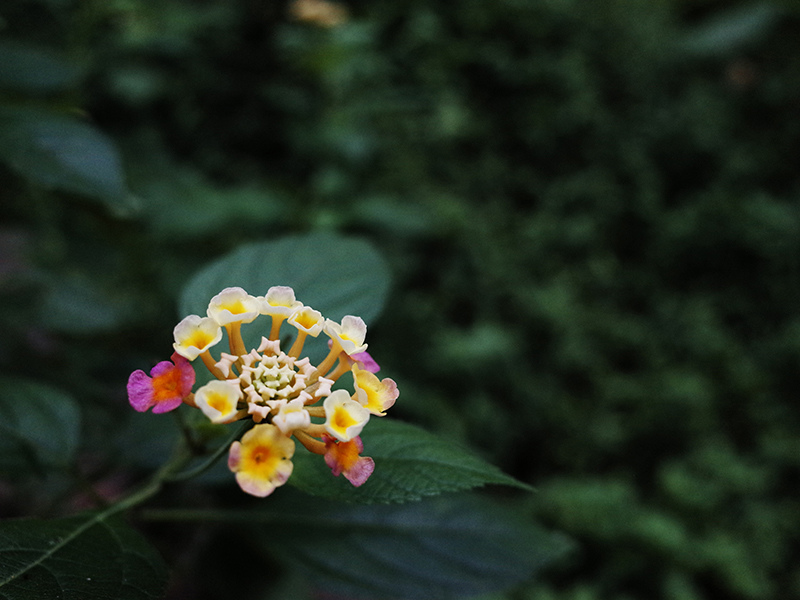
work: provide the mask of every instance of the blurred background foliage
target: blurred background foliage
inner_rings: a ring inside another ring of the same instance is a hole
[[[113,488],[127,471],[159,459],[154,448],[131,448],[124,385],[128,374],[166,357],[181,287],[204,263],[241,244],[300,232],[335,231],[371,240],[389,262],[395,277],[387,309],[369,336],[385,372],[398,380],[402,395],[395,414],[465,444],[538,490],[525,501],[527,515],[575,540],[575,552],[535,582],[489,600],[711,599],[752,600],[800,598],[800,498],[800,416],[796,398],[800,380],[800,222],[797,161],[800,156],[800,16],[793,2],[754,3],[705,0],[432,0],[353,2],[238,0],[5,0],[0,8],[0,318],[0,369],[78,399],[82,421],[76,470],[89,482]],[[53,475],[29,480],[1,461],[0,507],[5,516],[58,512],[66,484]],[[198,590],[221,593],[188,563],[210,561],[196,552],[167,561]],[[251,597],[284,598],[297,593],[290,582],[258,590],[239,582]]]

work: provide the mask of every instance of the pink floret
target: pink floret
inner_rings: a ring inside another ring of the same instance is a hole
[[[338,442],[333,438],[327,435],[322,437],[326,445],[325,462],[335,476],[343,475],[353,486],[358,487],[364,484],[372,474],[375,466],[372,458],[359,456],[363,449],[363,443],[359,436],[348,442]]]
[[[141,370],[134,371],[129,378],[127,387],[129,400],[132,407],[139,412],[143,412],[152,407],[154,413],[163,413],[176,409],[190,393],[195,380],[195,373],[189,361],[177,354],[172,354],[172,361],[161,361],[151,371],[149,377]]]

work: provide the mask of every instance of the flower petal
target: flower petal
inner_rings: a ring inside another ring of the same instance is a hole
[[[284,484],[292,473],[293,465],[291,461],[295,448],[294,441],[280,433],[276,426],[269,424],[261,424],[255,426],[242,437],[241,442],[234,442],[230,448],[228,464],[229,469],[235,473],[237,482],[242,490],[249,494],[260,497],[268,496],[277,487]]]
[[[363,485],[374,471],[374,460],[369,457],[361,457],[360,454],[363,450],[363,444],[359,436],[347,442],[338,442],[332,437],[324,436],[323,440],[326,446],[325,461],[336,477],[342,474],[356,487]]]
[[[349,357],[358,363],[361,368],[368,371],[372,373],[376,373],[380,371],[380,367],[377,362],[373,359],[369,353],[365,351],[366,352],[356,353]]]
[[[325,320],[321,313],[305,305],[292,313],[287,322],[300,330],[313,337],[317,337],[324,327]]]
[[[197,315],[189,315],[177,324],[173,332],[175,342],[173,346],[176,353],[191,361],[219,342],[222,338],[222,330],[219,324],[209,317],[201,317]]]
[[[291,287],[285,286],[272,286],[264,297],[259,297],[260,309],[260,313],[266,315],[288,317],[296,310],[303,306],[301,302],[296,301],[294,291]]]
[[[243,396],[242,392],[236,380],[216,380],[208,383],[197,390],[195,394],[195,402],[200,409],[213,423],[218,424],[230,423],[240,417],[237,405]]]
[[[357,398],[360,404],[364,406],[370,413],[379,416],[385,416],[385,410],[393,406],[399,395],[396,383],[391,378],[386,378],[379,380],[377,376],[370,372],[364,369],[360,369],[357,365],[353,365],[352,370]]]
[[[251,323],[260,313],[260,302],[256,297],[249,295],[242,287],[230,287],[223,290],[212,298],[207,309],[208,316],[221,326],[237,322],[242,323]]]
[[[153,396],[154,392],[151,378],[143,370],[135,370],[130,376],[127,385],[127,389],[129,402],[134,409],[139,412],[144,412],[154,404]]]
[[[324,332],[334,340],[338,341],[343,351],[349,356],[362,353],[368,348],[364,342],[366,335],[366,325],[360,317],[349,315],[342,318],[341,324],[335,322],[329,319],[325,321]]]
[[[326,417],[325,428],[330,435],[342,442],[346,442],[358,436],[368,421],[370,416],[369,411],[356,401],[352,400],[346,391],[341,389],[333,392],[323,402]]]
[[[307,427],[311,424],[310,416],[308,412],[304,407],[304,403],[302,399],[295,399],[288,402],[283,400],[268,402],[268,404],[279,403],[278,413],[273,416],[272,423],[285,435],[289,435],[294,429],[303,429]]]

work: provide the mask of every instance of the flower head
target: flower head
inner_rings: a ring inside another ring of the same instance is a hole
[[[228,466],[236,475],[237,482],[243,491],[254,496],[264,497],[270,494],[277,487],[283,485],[292,473],[293,465],[291,461],[295,448],[294,442],[280,432],[276,426],[269,424],[256,425],[243,436],[240,442],[233,442],[229,452]]]
[[[363,444],[360,437],[356,437],[347,442],[341,442],[329,436],[323,436],[326,449],[324,457],[326,463],[331,469],[335,477],[343,474],[356,488],[364,484],[373,472],[375,467],[373,459],[368,457],[361,457],[360,454],[363,450]]]
[[[339,323],[324,318],[320,312],[296,300],[293,288],[275,285],[262,297],[253,297],[240,287],[226,288],[210,300],[207,317],[189,315],[175,326],[172,362],[158,363],[149,376],[142,371],[133,372],[128,383],[129,400],[137,411],[164,412],[175,408],[182,402],[199,409],[215,425],[250,418],[256,425],[230,446],[228,464],[242,490],[256,496],[267,496],[290,477],[296,439],[311,452],[321,456],[336,476],[342,474],[355,486],[361,486],[375,469],[373,459],[359,456],[364,447],[359,436],[372,415],[382,416],[398,397],[397,386],[392,379],[379,380],[374,374],[380,368],[366,351],[366,324],[359,317],[348,315]],[[312,363],[308,356],[301,356],[306,339],[311,343],[323,331],[329,336],[328,353],[320,362]],[[258,327],[254,322],[261,314],[272,317],[258,346],[248,349],[242,327]],[[189,362],[199,357],[215,379],[191,393],[195,374]],[[288,351],[281,348],[280,328],[287,323],[297,330],[294,341]],[[350,370],[354,376],[355,394],[334,387],[339,378]],[[229,351],[212,357],[211,348],[221,341],[223,327],[227,333]]]
[[[152,407],[154,413],[161,413],[171,411],[178,407],[190,393],[195,380],[195,373],[188,361],[175,352],[169,361],[161,361],[150,370],[150,377],[141,370],[136,370],[130,375],[127,386],[129,401],[132,407],[139,412],[143,412]]]

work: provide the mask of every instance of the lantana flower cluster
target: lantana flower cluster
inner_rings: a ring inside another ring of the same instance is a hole
[[[321,455],[335,476],[342,475],[356,487],[365,483],[374,470],[374,459],[361,455],[364,449],[360,434],[372,416],[383,417],[398,397],[397,385],[392,379],[376,377],[379,367],[367,352],[365,322],[357,316],[345,316],[340,323],[324,318],[320,312],[296,300],[293,288],[275,285],[263,296],[252,296],[240,287],[226,288],[210,300],[206,316],[188,315],[174,327],[174,352],[170,361],[159,362],[148,375],[140,369],[132,373],[127,385],[129,402],[135,410],[162,413],[173,410],[184,404],[201,410],[212,423],[223,424],[250,418],[255,424],[229,449],[228,464],[242,490],[255,496],[265,497],[287,481],[292,472],[296,440],[313,453]],[[240,329],[263,315],[272,318],[268,334],[263,336],[257,348],[247,350]],[[328,337],[329,353],[316,367],[307,357],[301,357],[307,337]],[[199,357],[215,379],[193,391],[195,374],[191,363]],[[289,350],[281,349],[280,333],[284,323],[297,331]],[[349,371],[352,375],[354,392],[332,388],[338,379]],[[227,335],[229,350],[212,357],[212,350],[223,338],[223,328]]]

